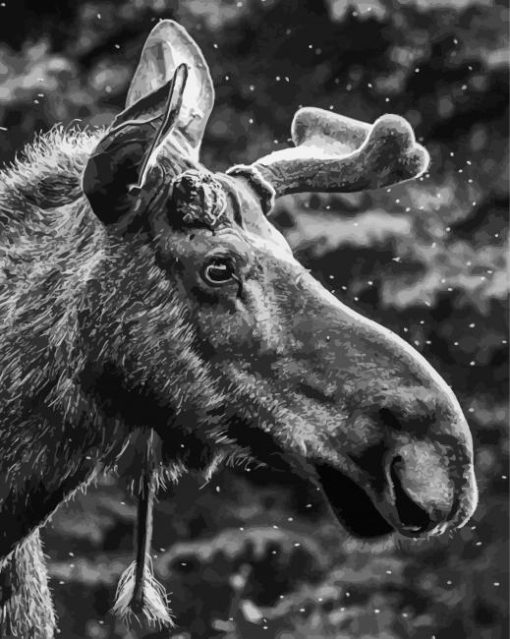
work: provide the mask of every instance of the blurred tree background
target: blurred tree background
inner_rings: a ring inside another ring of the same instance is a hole
[[[472,523],[449,539],[370,549],[351,541],[332,520],[315,488],[276,472],[223,470],[205,487],[199,478],[190,477],[161,497],[156,513],[154,567],[170,593],[177,626],[170,636],[182,639],[240,638],[319,639],[488,639],[507,638],[508,523],[507,330],[506,218],[508,207],[508,8],[500,0],[139,0],[3,0],[0,4],[0,161],[8,162],[36,131],[46,131],[57,121],[104,125],[120,110],[144,40],[157,19],[174,18],[184,25],[203,49],[212,71],[218,97],[203,147],[203,159],[210,168],[222,169],[235,162],[246,162],[287,144],[292,115],[300,105],[315,105],[370,122],[386,111],[407,117],[432,155],[431,172],[419,181],[385,190],[348,195],[304,196],[283,198],[274,217],[301,261],[345,303],[396,331],[426,356],[454,388],[473,428],[481,501]],[[170,634],[140,629],[128,631],[110,615],[117,578],[130,560],[135,504],[116,478],[109,478],[60,509],[44,533],[63,639],[162,638]]]

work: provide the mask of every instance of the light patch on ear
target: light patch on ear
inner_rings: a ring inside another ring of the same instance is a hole
[[[184,94],[183,103],[179,116],[177,127],[187,140],[191,148],[193,159],[197,160],[201,142],[208,119],[214,103],[214,89],[208,66],[199,47],[183,27],[171,20],[163,20],[154,27],[147,39],[128,92],[126,107],[130,106],[148,94],[156,90],[168,82],[179,65],[185,63],[189,68],[189,76]]]

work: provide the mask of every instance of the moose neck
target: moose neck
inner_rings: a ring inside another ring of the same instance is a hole
[[[3,368],[0,374],[1,420],[3,443],[0,471],[7,479],[0,489],[0,511],[3,526],[0,535],[0,559],[8,557],[34,530],[43,524],[61,502],[92,478],[98,467],[114,466],[123,450],[123,460],[136,457],[136,442],[153,427],[161,437],[161,457],[172,479],[188,468],[204,469],[212,464],[225,402],[211,372],[193,344],[192,322],[175,284],[163,273],[155,254],[142,237],[118,238],[108,233],[80,194],[79,183],[84,161],[97,140],[88,134],[55,132],[5,177],[0,188],[3,210],[14,211],[5,231],[13,247],[8,257],[9,287],[7,297],[10,311],[2,345]],[[134,469],[126,462],[123,467],[127,477]]]

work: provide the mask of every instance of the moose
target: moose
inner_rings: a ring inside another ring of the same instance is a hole
[[[464,526],[477,506],[472,439],[465,417],[450,387],[419,353],[398,336],[346,307],[303,267],[269,219],[276,197],[298,192],[351,192],[388,186],[417,177],[428,169],[429,157],[404,118],[385,114],[371,125],[318,108],[302,107],[294,116],[291,129],[294,146],[217,174],[199,164],[200,145],[215,96],[210,73],[199,47],[179,24],[164,19],[150,32],[129,89],[126,106],[107,129],[59,128],[38,137],[0,177],[1,270],[0,400],[1,404],[0,511],[0,635],[36,639],[50,639],[57,630],[39,533],[59,505],[103,472],[118,472],[130,482],[139,501],[135,561],[121,579],[115,610],[122,615],[137,614],[157,623],[171,624],[164,594],[152,575],[149,557],[152,503],[159,485],[193,469],[209,476],[219,464],[241,456],[303,475],[322,489],[333,515],[354,536],[369,540],[394,535],[422,539]]]

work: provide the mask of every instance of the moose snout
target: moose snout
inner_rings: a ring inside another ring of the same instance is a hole
[[[294,317],[293,336],[302,345],[303,353],[313,364],[315,394],[307,393],[306,402],[318,397],[318,414],[327,416],[323,437],[330,447],[326,452],[321,449],[317,456],[324,463],[316,465],[322,486],[337,518],[353,533],[365,538],[388,534],[388,528],[409,537],[428,536],[463,526],[474,512],[478,496],[474,474],[472,437],[461,407],[451,388],[423,356],[397,335],[352,311],[323,289],[313,288],[307,308],[312,308],[311,317],[299,314]],[[355,495],[351,503],[343,494]],[[311,358],[309,344],[316,346]]]
[[[386,456],[385,465],[388,517],[397,530],[404,536],[416,537],[426,534],[439,534],[451,528],[463,525],[472,514],[476,505],[476,488],[471,463],[463,463],[462,456],[442,449],[436,444],[422,439],[422,441],[409,441],[394,448]]]
[[[388,460],[386,472],[390,497],[389,501],[393,508],[392,515],[398,528],[403,534],[416,535],[431,531],[446,520],[451,510],[453,502],[453,491],[444,468],[435,468],[428,464],[423,463],[415,453],[414,446],[408,446],[400,450]],[[422,450],[422,454],[426,457],[428,452]]]

